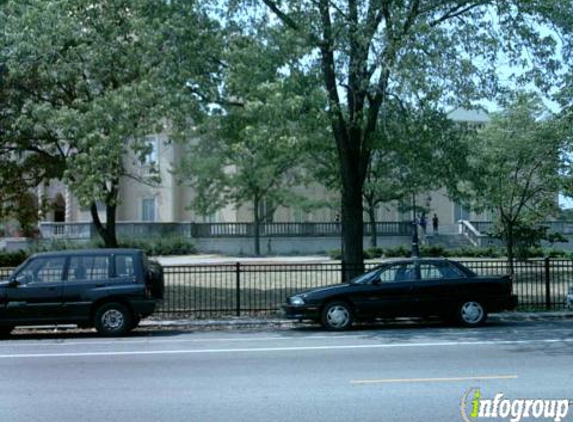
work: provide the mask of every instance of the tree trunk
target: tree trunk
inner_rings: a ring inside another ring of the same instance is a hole
[[[507,224],[505,229],[506,231],[506,243],[507,255],[510,272],[512,279],[514,278],[514,242],[513,227],[512,223],[504,223]]]
[[[260,200],[256,194],[253,200],[254,208],[254,252],[255,256],[260,256],[260,214],[259,210]]]
[[[371,229],[370,246],[373,247],[377,247],[377,239],[376,220],[375,207],[368,205],[368,210],[367,210],[369,218],[369,221]]]
[[[107,220],[105,225],[100,221],[96,202],[91,202],[90,211],[96,231],[104,243],[105,247],[110,248],[117,248],[118,246],[115,229],[116,215],[116,206],[106,204],[106,218]]]
[[[345,265],[344,280],[346,282],[363,272],[363,215],[362,192],[362,183],[346,184],[342,192],[342,232],[343,240],[342,245],[343,249],[342,253],[343,261]]]

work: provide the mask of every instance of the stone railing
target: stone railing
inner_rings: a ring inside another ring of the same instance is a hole
[[[118,238],[139,238],[165,236],[180,236],[194,238],[251,237],[255,235],[254,223],[160,223],[138,222],[116,222],[116,230]],[[341,235],[341,223],[333,222],[299,223],[282,223],[264,223],[259,226],[260,237],[325,237]],[[40,231],[44,239],[89,239],[95,237],[96,233],[95,228],[92,223],[57,223],[45,222],[40,224]],[[411,236],[411,222],[375,222],[377,236]],[[364,222],[364,236],[372,235],[372,224]]]

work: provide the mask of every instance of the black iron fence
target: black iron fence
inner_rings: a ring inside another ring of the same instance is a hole
[[[303,290],[325,285],[332,285],[342,282],[343,265],[339,263],[293,264],[237,264],[230,264],[179,266],[164,267],[166,288],[165,297],[158,309],[158,313],[168,316],[179,316],[239,315],[277,312],[287,296]],[[514,262],[514,291],[519,297],[519,310],[560,310],[565,308],[565,297],[569,288],[573,283],[573,260],[540,259]],[[463,264],[481,275],[501,275],[510,273],[508,263],[503,260],[459,260]],[[10,274],[12,269],[0,269],[0,278],[7,278]],[[366,270],[380,263],[366,263]]]

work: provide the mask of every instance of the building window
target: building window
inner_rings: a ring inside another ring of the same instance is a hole
[[[470,218],[470,210],[460,204],[456,203],[454,205],[454,222],[456,223],[460,220],[469,220]]]
[[[259,207],[258,213],[263,222],[268,223],[272,223],[274,218],[274,214],[276,207],[273,200],[265,199],[260,202]]]
[[[147,136],[145,139],[149,147],[149,152],[146,154],[143,165],[152,165],[158,163],[159,149],[159,139],[157,135]]]
[[[142,221],[147,222],[154,222],[156,219],[155,210],[156,206],[156,202],[155,198],[146,198],[142,200]]]

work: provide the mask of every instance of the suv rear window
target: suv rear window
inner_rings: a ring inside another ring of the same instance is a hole
[[[135,274],[134,263],[134,259],[132,255],[115,255],[115,277],[119,278],[124,277],[133,277]]]

